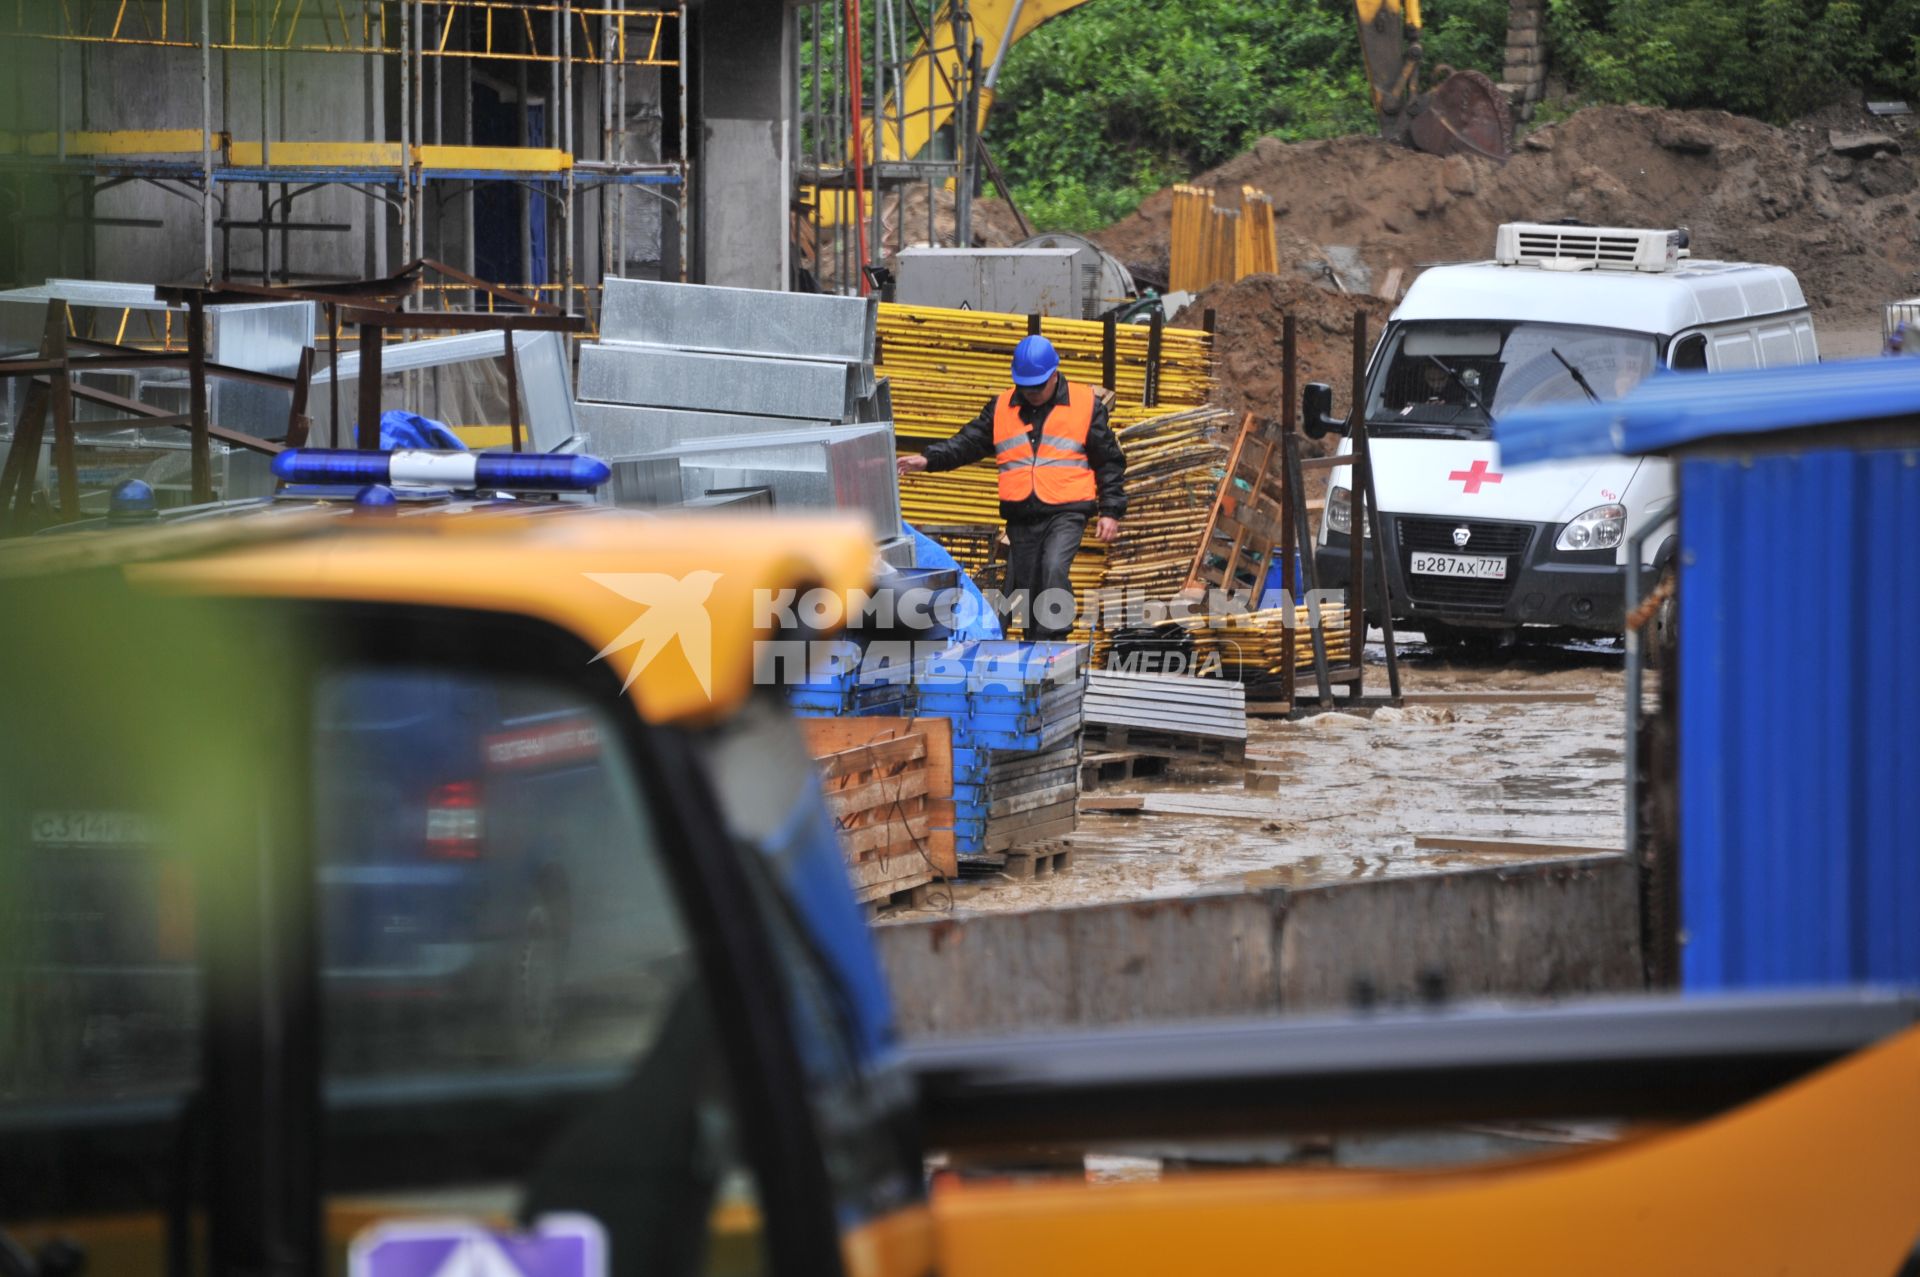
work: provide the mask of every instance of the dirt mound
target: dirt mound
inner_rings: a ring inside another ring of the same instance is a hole
[[[1914,293],[1920,250],[1913,133],[1874,154],[1833,150],[1833,130],[1885,132],[1889,123],[1854,111],[1852,122],[1824,117],[1785,130],[1721,112],[1679,112],[1637,107],[1593,107],[1526,137],[1506,166],[1476,157],[1436,158],[1360,136],[1292,145],[1269,139],[1194,181],[1236,201],[1242,183],[1264,189],[1276,202],[1283,266],[1305,246],[1352,246],[1379,281],[1396,265],[1408,273],[1441,261],[1485,258],[1500,222],[1575,217],[1597,225],[1689,226],[1698,256],[1773,262],[1795,269],[1814,307],[1840,323],[1861,322],[1887,300]],[[1109,251],[1151,274],[1165,274],[1172,192],[1150,196],[1137,213],[1096,236]]]
[[[1378,298],[1340,295],[1298,275],[1253,275],[1237,282],[1210,287],[1171,320],[1176,326],[1199,327],[1206,309],[1214,310],[1221,386],[1214,401],[1238,414],[1246,412],[1273,419],[1282,418],[1283,406],[1282,336],[1284,315],[1295,316],[1300,386],[1312,381],[1327,381],[1335,389],[1335,412],[1346,412],[1352,377],[1352,328],[1356,310],[1367,312],[1370,332],[1376,336],[1391,306]]]

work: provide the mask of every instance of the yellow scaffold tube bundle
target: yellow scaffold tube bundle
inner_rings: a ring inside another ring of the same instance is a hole
[[[1111,548],[1103,592],[1103,606],[1130,596],[1158,600],[1170,599],[1180,591],[1219,486],[1230,450],[1223,432],[1234,418],[1222,409],[1203,407],[1132,424],[1116,432],[1128,460],[1129,510],[1122,539]]]
[[[1223,208],[1214,204],[1215,190],[1182,185],[1174,187],[1169,253],[1169,289],[1199,292],[1214,284],[1242,279],[1253,274],[1277,271],[1276,225],[1272,198],[1253,186],[1242,186],[1239,208]]]
[[[1290,609],[1273,608],[1241,615],[1183,620],[1180,625],[1192,635],[1196,663],[1217,654],[1227,678],[1279,677],[1290,658],[1297,669],[1311,669],[1313,662],[1312,636],[1309,609],[1303,605]],[[1345,664],[1351,650],[1347,610],[1339,605],[1320,608],[1327,657],[1331,665]]]

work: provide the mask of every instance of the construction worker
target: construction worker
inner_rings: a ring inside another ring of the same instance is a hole
[[[1047,338],[1035,334],[1020,341],[1012,359],[1012,388],[990,399],[978,416],[948,439],[930,444],[922,454],[898,458],[899,475],[950,470],[990,456],[997,458],[999,504],[1010,547],[1005,595],[1028,605],[1027,637],[1040,642],[1064,639],[1075,618],[1069,570],[1089,519],[1097,516],[1096,540],[1113,543],[1126,510],[1125,457],[1109,426],[1106,402],[1093,388],[1061,377],[1057,352]]]

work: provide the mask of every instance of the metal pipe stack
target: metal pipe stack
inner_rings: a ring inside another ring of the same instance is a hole
[[[1128,737],[1199,737],[1244,742],[1247,735],[1244,686],[1238,682],[1221,679],[1097,670],[1091,675],[1083,708],[1087,725],[1124,731]]]

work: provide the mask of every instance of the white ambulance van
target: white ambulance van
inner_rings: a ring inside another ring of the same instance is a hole
[[[1672,464],[1659,459],[1609,458],[1503,467],[1491,435],[1492,422],[1516,409],[1615,399],[1658,370],[1708,373],[1813,362],[1818,356],[1810,311],[1794,274],[1782,267],[1693,259],[1685,231],[1602,228],[1564,224],[1508,224],[1499,228],[1493,261],[1435,267],[1417,277],[1372,353],[1363,401],[1395,621],[1440,643],[1499,638],[1531,625],[1613,635],[1623,631],[1627,540],[1674,500]],[[1316,556],[1321,586],[1346,587],[1354,538],[1351,469],[1333,470]],[[1346,428],[1328,417],[1332,392],[1318,384],[1306,387],[1304,420],[1309,434]],[[1655,536],[1644,552],[1648,565],[1663,566],[1674,542]],[[1369,608],[1379,615],[1378,574],[1369,574]]]

